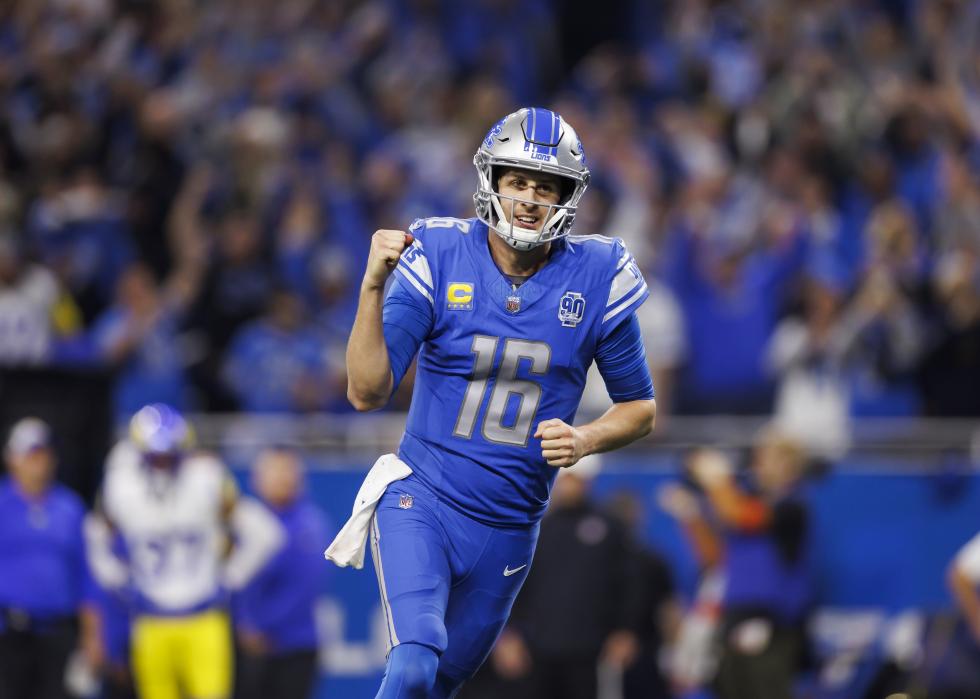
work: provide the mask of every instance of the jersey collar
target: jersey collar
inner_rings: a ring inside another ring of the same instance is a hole
[[[489,228],[485,223],[477,220],[473,233],[469,238],[471,242],[470,251],[474,259],[475,267],[480,271],[481,285],[489,295],[495,306],[506,313],[509,299],[517,299],[518,310],[510,313],[516,316],[535,304],[563,279],[567,279],[569,271],[569,244],[562,238],[553,241],[550,255],[545,265],[516,289],[510,281],[498,268],[491,255],[488,242]]]

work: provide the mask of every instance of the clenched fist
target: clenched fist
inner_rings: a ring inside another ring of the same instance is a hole
[[[403,231],[382,229],[373,233],[367,266],[362,283],[362,287],[376,290],[383,288],[387,279],[394,270],[403,251],[412,244],[414,239],[412,235]]]
[[[569,467],[577,463],[585,454],[585,438],[581,431],[559,419],[555,418],[540,422],[533,437],[541,439],[542,454],[549,465],[556,467]]]

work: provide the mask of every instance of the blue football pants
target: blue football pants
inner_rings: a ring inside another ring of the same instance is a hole
[[[372,524],[371,544],[391,646],[385,679],[376,699],[450,698],[482,665],[508,618],[515,598],[528,574],[539,530],[537,523],[527,528],[495,528],[467,517],[440,500],[413,476],[392,484],[379,502]],[[433,652],[438,660],[437,666],[426,650]]]

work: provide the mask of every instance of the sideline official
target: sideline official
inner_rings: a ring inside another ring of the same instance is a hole
[[[9,474],[0,481],[0,649],[0,699],[62,699],[66,697],[65,674],[69,657],[80,643],[90,664],[99,664],[100,647],[94,612],[84,603],[91,589],[85,561],[82,531],[84,505],[77,495],[54,481],[56,463],[50,427],[37,418],[25,418],[14,425],[3,453]]]
[[[234,608],[239,652],[236,699],[308,699],[316,683],[318,641],[314,616],[316,600],[321,590],[324,572],[321,553],[330,539],[324,515],[304,493],[302,463],[298,454],[284,447],[264,451],[255,462],[252,474],[254,492],[279,520],[287,536],[283,547],[236,597]]]

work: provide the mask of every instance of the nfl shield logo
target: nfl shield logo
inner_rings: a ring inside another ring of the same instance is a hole
[[[413,495],[404,494],[400,494],[399,499],[399,507],[403,509],[408,509],[412,508],[414,500]]]
[[[517,313],[520,309],[521,302],[521,298],[517,296],[507,296],[505,307],[508,312],[513,313]]]

